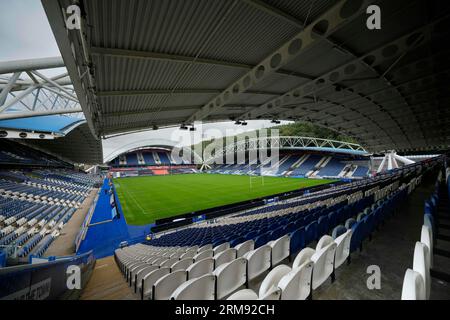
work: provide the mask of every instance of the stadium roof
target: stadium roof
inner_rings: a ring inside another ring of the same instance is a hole
[[[62,157],[64,160],[76,163],[93,164],[103,163],[102,144],[101,139],[96,139],[92,134],[87,124],[86,120],[78,117],[58,115],[49,115],[47,116],[41,116],[4,120],[0,120],[0,130],[10,138],[15,139],[21,137],[18,133],[27,133],[27,139],[20,139],[22,142],[54,155]]]
[[[86,123],[86,120],[78,118],[66,116],[54,115],[48,116],[41,116],[35,117],[14,119],[8,120],[0,120],[0,128],[7,129],[12,129],[32,131],[47,132],[60,133],[58,134],[64,135],[69,132],[77,126],[83,123]]]
[[[200,0],[196,1],[176,0],[102,0],[82,1],[82,30],[66,30],[63,14],[72,1],[66,0],[41,0],[81,105],[93,134],[100,136],[154,126],[189,124],[199,121],[266,119],[284,119],[310,122],[325,126],[356,138],[368,151],[375,152],[391,149],[406,151],[448,149],[450,145],[449,71],[450,33],[449,2],[417,0],[342,1],[332,0]],[[366,26],[368,4],[377,4],[381,9],[381,30],[369,30]]]
[[[103,154],[102,143],[100,139],[95,139],[90,130],[86,121],[84,121],[72,130],[71,130],[61,137],[52,140],[28,139],[21,141],[31,146],[54,155],[62,157],[63,159],[74,163],[89,164],[98,164],[103,163]]]

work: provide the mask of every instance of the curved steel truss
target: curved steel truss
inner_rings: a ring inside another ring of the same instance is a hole
[[[250,139],[245,139],[239,140],[232,144],[228,144],[216,151],[214,155],[204,159],[204,163],[210,163],[217,159],[225,156],[231,153],[238,153],[245,152],[249,150],[270,149],[278,148],[279,149],[313,150],[320,150],[333,152],[350,153],[360,155],[368,155],[368,152],[359,144],[333,140],[309,137],[293,136],[278,136],[274,137],[262,137]]]
[[[70,78],[66,70],[52,70],[52,76],[45,75],[42,70],[65,68],[64,62],[61,57],[46,58],[0,62],[0,120],[59,114],[78,113],[80,117],[83,116],[81,108]]]

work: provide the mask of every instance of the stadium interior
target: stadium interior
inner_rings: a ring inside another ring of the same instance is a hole
[[[0,300],[407,300],[450,300],[450,93],[450,1],[414,0],[40,0],[40,4],[61,56],[0,61]],[[207,128],[232,128],[236,133],[213,138],[205,134]],[[197,139],[183,144],[173,137],[173,133]],[[106,144],[120,137],[124,142],[107,151]],[[143,133],[153,138],[139,140],[136,136]]]

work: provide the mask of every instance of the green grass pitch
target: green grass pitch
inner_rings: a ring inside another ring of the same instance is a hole
[[[128,224],[133,225],[142,225],[151,223],[158,219],[200,210],[257,198],[270,195],[331,182],[334,180],[275,177],[254,177],[234,175],[208,174],[180,174],[178,175],[132,177],[115,179],[114,182],[122,209]]]

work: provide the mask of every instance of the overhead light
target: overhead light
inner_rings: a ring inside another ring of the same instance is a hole
[[[188,127],[186,125],[182,124],[180,127],[180,130],[188,130]]]
[[[243,123],[239,120],[236,120],[235,123],[235,125],[240,125]]]
[[[280,124],[281,122],[281,121],[274,119],[270,122],[276,124]]]
[[[191,131],[196,131],[196,128],[193,126],[188,129]]]
[[[243,121],[241,123],[242,126],[246,126],[247,124],[247,122]]]
[[[153,125],[152,128],[152,130],[158,130],[159,129],[157,125]]]

